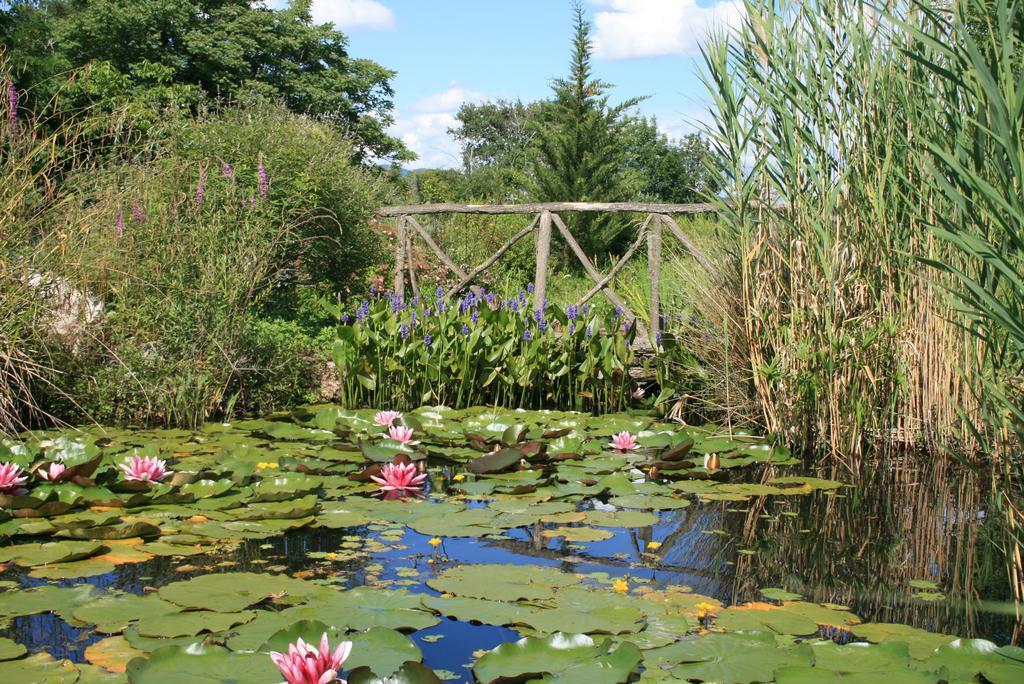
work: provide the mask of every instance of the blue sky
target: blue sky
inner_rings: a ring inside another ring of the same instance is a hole
[[[404,140],[420,157],[410,168],[459,166],[458,149],[446,133],[461,102],[502,98],[530,100],[549,96],[551,79],[567,73],[572,25],[572,0],[313,0],[314,19],[332,22],[349,36],[352,56],[372,59],[395,71],[396,124],[391,132]],[[584,0],[585,9],[595,28],[595,76],[614,84],[612,100],[650,96],[639,108],[641,114],[657,116],[661,130],[675,137],[692,130],[692,121],[706,116],[706,97],[698,75],[699,61],[698,44],[710,27],[733,23],[740,14],[739,0]]]

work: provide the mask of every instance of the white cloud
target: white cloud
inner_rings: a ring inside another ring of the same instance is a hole
[[[462,103],[469,102],[478,103],[486,100],[485,95],[464,88],[454,83],[445,91],[428,96],[418,101],[413,107],[415,111],[424,113],[441,112],[456,112]]]
[[[484,95],[452,83],[447,90],[424,97],[411,106],[408,115],[399,110],[395,123],[390,132],[401,139],[420,158],[412,164],[418,168],[453,168],[462,165],[461,153],[458,145],[446,132],[457,125],[456,112],[463,102],[481,102],[487,99]]]
[[[701,42],[711,29],[735,26],[743,14],[743,3],[739,0],[726,0],[709,7],[702,7],[694,0],[594,0],[595,4],[609,8],[596,12],[594,20],[596,31],[594,42],[595,56],[610,59],[624,59],[678,54],[692,55],[697,53]]]
[[[366,29],[392,29],[395,24],[394,15],[388,7],[376,0],[314,0],[312,7],[312,14],[315,21],[324,23],[329,22],[334,24],[337,28],[348,30],[361,28]]]
[[[706,107],[695,106],[684,110],[660,110],[650,113],[656,116],[658,131],[672,139],[679,139],[693,133],[699,133],[703,131],[703,126],[713,122],[710,109]]]

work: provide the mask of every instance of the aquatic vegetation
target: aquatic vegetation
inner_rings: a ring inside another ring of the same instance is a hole
[[[63,463],[55,462],[46,467],[41,467],[34,472],[41,478],[53,482],[60,481],[67,470],[66,466]]]
[[[20,487],[27,481],[27,477],[23,476],[21,468],[17,464],[11,463],[2,463],[0,466],[0,493],[9,494],[19,493],[24,490]]]
[[[133,456],[125,463],[120,466],[124,473],[125,480],[129,481],[150,482],[158,482],[171,475],[170,471],[166,469],[166,462],[156,457],[147,457]]]
[[[348,657],[352,649],[352,642],[341,642],[333,652],[330,649],[328,634],[323,632],[318,648],[304,642],[301,637],[294,643],[289,645],[286,653],[271,652],[270,657],[285,678],[288,684],[327,684],[338,679],[341,665]]]
[[[388,434],[390,438],[403,444],[414,444],[413,438],[414,431],[411,427],[396,425],[391,425],[388,430]]]
[[[417,465],[408,461],[407,463],[389,463],[382,467],[379,476],[372,475],[371,479],[379,484],[383,491],[421,490],[427,477],[426,473],[418,473]]]
[[[99,430],[38,434],[19,442],[0,442],[0,458],[30,473],[59,461],[75,476],[56,484],[40,481],[29,494],[0,494],[0,620],[15,620],[0,642],[0,681],[42,681],[59,670],[89,681],[175,682],[190,676],[264,683],[290,677],[270,659],[275,652],[294,669],[307,682],[340,675],[337,644],[351,643],[343,663],[348,682],[556,677],[593,682],[741,678],[826,680],[853,672],[921,674],[982,672],[992,682],[1018,673],[1017,650],[910,627],[864,620],[855,611],[795,592],[786,572],[752,595],[708,579],[759,559],[779,566],[768,550],[737,535],[745,523],[728,524],[725,509],[748,507],[780,520],[812,497],[834,506],[849,492],[840,482],[784,471],[795,462],[787,451],[756,437],[707,426],[668,425],[638,413],[609,415],[427,407],[405,413],[400,420],[421,442],[414,448],[389,438],[373,411],[317,405],[267,419],[205,425],[201,430]],[[121,464],[141,450],[173,467],[173,476],[141,486],[123,480]],[[388,468],[395,486],[430,492],[428,496],[379,497]],[[619,452],[609,441],[623,431],[635,437],[635,449]],[[719,454],[721,468],[712,474],[703,467],[706,454]]]
[[[569,306],[566,310],[545,301],[534,302],[527,288],[505,299],[484,290],[450,298],[442,291],[409,299],[375,289],[352,310],[334,302],[322,302],[323,307],[339,322],[332,356],[341,376],[340,400],[345,407],[390,406],[408,409],[425,404],[442,404],[458,408],[476,405],[584,410],[608,412],[621,410],[640,398],[627,371],[633,363],[636,326],[623,326],[621,314],[600,315],[597,308]]]
[[[379,425],[389,427],[397,420],[401,420],[403,416],[402,412],[391,410],[384,410],[376,413],[374,417],[374,422]]]
[[[637,442],[635,436],[626,431],[623,431],[613,436],[610,445],[612,448],[622,452],[631,451],[637,448]]]

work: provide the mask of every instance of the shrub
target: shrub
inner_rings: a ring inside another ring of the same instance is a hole
[[[377,257],[379,239],[365,225],[383,189],[380,181],[353,162],[353,148],[330,127],[256,100],[246,109],[228,107],[190,119],[168,118],[162,130],[152,129],[147,148],[125,147],[105,165],[69,177],[62,187],[72,201],[47,209],[47,228],[33,250],[63,253],[63,258],[46,266],[49,273],[102,304],[104,315],[55,352],[59,371],[52,375],[53,388],[43,393],[47,409],[71,419],[118,423],[194,425],[236,407],[260,412],[310,398],[318,361],[314,343],[295,322],[261,320],[280,310],[292,316],[313,293],[350,285],[352,277]]]

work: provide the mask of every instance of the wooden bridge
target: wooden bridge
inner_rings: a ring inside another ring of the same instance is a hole
[[[379,219],[395,219],[396,248],[395,252],[394,293],[404,293],[406,275],[414,292],[418,294],[417,276],[411,256],[414,237],[419,237],[459,280],[447,293],[451,297],[467,287],[476,289],[472,282],[500,259],[512,246],[530,234],[534,233],[535,253],[534,299],[542,302],[545,298],[553,225],[595,284],[576,304],[581,306],[600,292],[638,326],[638,340],[652,342],[661,325],[660,296],[663,227],[667,229],[705,269],[714,275],[714,266],[679,226],[672,215],[711,213],[717,211],[715,205],[702,203],[690,204],[556,202],[548,203],[505,205],[430,204],[386,206],[375,212]],[[475,268],[467,271],[455,263],[417,220],[417,216],[439,214],[477,214],[481,215],[512,214],[533,215],[532,221]],[[557,212],[593,212],[647,214],[633,242],[606,274],[599,272]],[[645,326],[612,287],[612,281],[645,242],[650,290],[649,313],[650,326]]]

